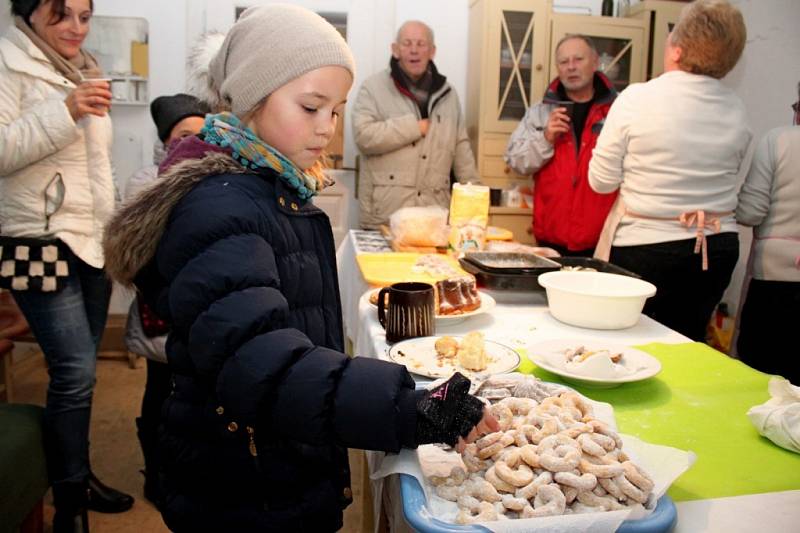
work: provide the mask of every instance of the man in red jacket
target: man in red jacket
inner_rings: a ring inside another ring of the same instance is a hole
[[[507,164],[520,174],[534,174],[533,232],[539,245],[554,248],[563,255],[592,255],[606,217],[616,197],[616,192],[611,194],[597,194],[591,189],[587,181],[588,164],[605,118],[617,93],[607,78],[598,71],[598,54],[591,39],[580,35],[570,35],[560,40],[555,51],[558,76],[550,85],[543,100],[530,108],[510,138],[504,158]]]

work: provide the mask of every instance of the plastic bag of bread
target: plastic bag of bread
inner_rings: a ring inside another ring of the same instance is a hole
[[[438,206],[429,206],[425,207],[408,207],[402,208],[393,213],[390,218],[390,229],[395,243],[407,246],[428,246],[432,247],[445,246],[447,242],[448,229],[447,224],[448,210]]]
[[[450,250],[456,255],[460,255],[470,250],[482,250],[485,244],[486,230],[488,222],[490,199],[490,189],[486,186],[468,184],[464,185],[457,183],[453,187],[450,209],[450,233],[448,242]]]

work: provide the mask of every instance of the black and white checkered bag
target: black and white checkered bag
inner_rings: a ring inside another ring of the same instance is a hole
[[[56,239],[48,240],[0,236],[0,287],[16,291],[29,291],[52,292],[61,290],[69,275],[68,263],[65,254],[65,246],[61,241]]]

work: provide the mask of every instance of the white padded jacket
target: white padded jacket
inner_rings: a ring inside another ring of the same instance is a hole
[[[76,86],[57,72],[38,47],[17,28],[11,27],[0,41],[0,233],[5,236],[60,238],[82,260],[93,267],[102,268],[104,264],[101,242],[103,228],[114,207],[114,189],[111,164],[112,127],[110,117],[87,116],[76,122],[72,118],[65,103],[66,97]]]

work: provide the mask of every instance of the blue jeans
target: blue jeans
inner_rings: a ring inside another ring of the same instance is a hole
[[[70,250],[68,254],[69,276],[66,285],[61,291],[53,293],[14,290],[13,295],[44,354],[50,378],[44,417],[44,436],[49,476],[52,484],[84,482],[89,473],[89,432],[92,396],[95,380],[97,349],[105,326],[111,290],[111,285],[103,270],[91,267],[78,258]]]

